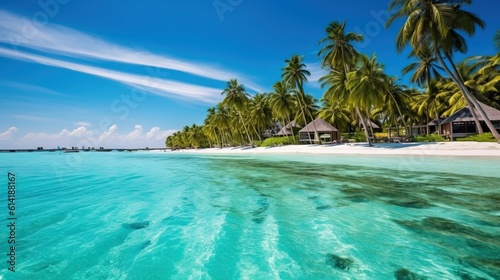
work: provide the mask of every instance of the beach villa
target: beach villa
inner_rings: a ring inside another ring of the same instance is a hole
[[[467,106],[456,112],[452,115],[441,122],[441,130],[440,134],[445,137],[454,140],[457,138],[464,137],[478,133],[470,108]],[[479,102],[480,105],[486,114],[488,118],[492,123],[496,129],[496,130],[500,132],[500,110],[494,108],[483,103]],[[490,132],[489,128],[485,124],[484,120],[477,110],[475,110],[484,132]]]
[[[282,127],[274,136],[278,137],[282,137],[291,136],[293,135],[292,131],[292,127],[300,128],[300,127],[295,121],[291,121],[291,122]]]
[[[339,133],[338,129],[334,127],[323,119],[317,118],[299,131],[299,140],[302,142],[309,142],[309,139],[316,143],[321,141],[326,143],[340,140],[339,139]]]

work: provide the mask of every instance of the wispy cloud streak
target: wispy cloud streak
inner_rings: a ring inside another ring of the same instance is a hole
[[[209,103],[216,102],[220,95],[220,89],[194,85],[175,81],[157,78],[152,79],[144,76],[132,74],[85,65],[55,59],[8,49],[0,47],[0,55],[7,57],[25,61],[37,63],[50,66],[62,68],[110,79],[134,86],[154,89],[158,90],[164,94],[160,95],[168,96],[168,92],[171,96],[183,99],[189,99]],[[151,91],[157,94],[158,91]]]
[[[209,64],[190,62],[170,57],[163,55],[159,55],[144,51],[140,51],[115,44],[102,39],[91,36],[73,29],[58,25],[52,24],[48,24],[41,26],[36,26],[26,19],[15,14],[0,10],[0,42],[30,49],[78,58],[89,58],[114,62],[155,67],[178,71],[214,80],[227,81],[232,78],[239,77],[242,82],[249,88],[260,92],[260,87],[253,84],[242,74],[231,72]]]

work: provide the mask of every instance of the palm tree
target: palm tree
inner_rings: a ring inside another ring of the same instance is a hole
[[[388,8],[395,11],[387,21],[386,26],[391,25],[396,19],[403,18],[407,18],[396,38],[396,43],[398,51],[402,51],[407,44],[411,45],[416,52],[425,47],[429,47],[434,53],[441,65],[452,81],[456,83],[462,92],[467,103],[474,114],[474,107],[479,113],[494,136],[500,141],[500,135],[495,128],[477,101],[465,85],[462,77],[452,59],[454,51],[466,52],[467,48],[466,41],[457,31],[462,31],[471,37],[475,32],[476,26],[484,28],[484,22],[473,14],[461,9],[462,5],[471,4],[472,0],[457,0],[450,2],[439,0],[393,0]],[[444,56],[450,65],[446,64],[443,58]],[[476,123],[479,122],[475,115]]]
[[[295,94],[297,102],[305,124],[310,144],[312,141],[309,131],[307,128],[307,124],[308,124],[304,110],[304,90],[303,88],[304,82],[307,82],[307,76],[310,76],[310,72],[304,68],[307,66],[302,62],[303,57],[297,55],[293,55],[290,59],[285,60],[285,63],[288,63],[286,67],[282,69],[284,71],[282,77],[286,83],[295,89]]]
[[[277,118],[283,120],[283,127],[287,124],[292,123],[290,117],[296,106],[296,101],[295,96],[291,95],[290,87],[285,81],[281,81],[273,84],[274,92],[269,97],[269,102],[272,109]],[[292,136],[294,136],[293,127],[292,128]]]
[[[443,68],[436,64],[437,59],[434,55],[429,47],[424,46],[417,51],[413,49],[408,57],[416,57],[420,60],[416,61],[407,66],[402,70],[404,76],[405,75],[411,72],[414,72],[410,79],[410,82],[415,83],[421,87],[429,86],[429,84],[433,78],[440,78],[441,76],[438,70],[443,71]]]
[[[401,119],[407,131],[412,132],[411,127],[407,125],[405,114],[403,114],[403,111],[408,112],[409,108],[408,104],[410,103],[411,99],[411,94],[409,94],[412,90],[408,90],[407,87],[396,83],[397,79],[396,77],[389,77],[384,74],[387,85],[387,89],[386,93],[384,97],[384,103],[388,105],[388,106],[392,111],[396,111]]]
[[[309,94],[305,94],[303,100],[303,109],[298,112],[295,118],[296,123],[300,118],[303,118],[302,115],[303,114],[310,117],[314,120],[314,116],[316,116],[319,108],[316,104],[317,100],[311,95]],[[317,131],[316,128],[315,126],[315,131]]]
[[[322,62],[323,67],[330,67],[331,69],[335,69],[339,71],[343,70],[346,74],[350,71],[350,67],[356,63],[358,54],[351,42],[361,42],[363,39],[362,35],[351,32],[345,34],[345,28],[346,22],[341,23],[335,22],[330,23],[325,30],[328,36],[319,41],[319,44],[325,44],[323,48],[319,51],[318,56],[323,55]]]
[[[237,79],[231,79],[227,84],[227,86],[220,95],[226,95],[222,103],[230,108],[234,108],[240,119],[241,123],[248,138],[250,144],[253,145],[253,143],[242,115],[242,111],[245,104],[248,102],[249,96],[246,92],[243,85],[238,83]]]
[[[251,115],[250,119],[254,126],[258,135],[260,141],[262,141],[261,136],[261,132],[269,128],[272,122],[272,110],[269,104],[268,95],[266,94],[256,94],[252,100],[251,106],[249,112],[250,110]]]
[[[210,107],[212,108],[207,109],[207,116],[204,121],[204,124],[203,129],[205,134],[206,134],[209,141],[209,146],[212,147],[212,141],[210,141],[211,139],[215,143],[220,143],[218,133],[217,127],[215,124],[215,120],[216,108],[214,107]]]
[[[458,71],[463,80],[466,87],[473,95],[475,99],[487,104],[492,103],[486,95],[486,94],[493,91],[497,91],[494,85],[486,82],[481,79],[477,73],[477,68],[480,66],[473,64],[469,64],[465,62],[461,62],[457,64]],[[466,100],[462,93],[461,89],[454,81],[447,79],[448,80],[443,80],[438,84],[441,88],[440,97],[446,99],[451,107],[446,111],[446,115],[450,115],[467,105]],[[480,123],[476,123],[478,133],[483,133],[483,131]]]
[[[350,117],[350,112],[348,108],[343,104],[334,99],[322,99],[323,105],[319,110],[318,117],[321,118],[330,123],[341,131],[347,131],[350,120],[349,115]]]
[[[351,43],[357,42],[361,42],[363,38],[361,34],[357,34],[352,32],[345,33],[345,28],[346,22],[344,21],[343,23],[335,22],[330,23],[326,29],[327,36],[319,41],[319,44],[325,44],[325,46],[319,51],[318,56],[323,56],[322,61],[322,66],[330,68],[330,71],[334,71],[333,76],[338,76],[335,78],[344,78],[344,82],[346,82],[347,74],[356,63],[359,55]],[[365,119],[362,115],[359,106],[354,106],[357,115],[363,126],[369,146],[373,146],[370,139]],[[338,98],[340,95],[349,94],[349,90],[346,92],[339,90],[332,89],[328,95],[334,94],[338,99],[346,101],[352,99]],[[333,77],[322,79],[324,84]],[[345,75],[341,75],[342,71]]]
[[[443,107],[442,98],[439,98],[438,94],[439,92],[439,88],[437,85],[439,80],[435,79],[431,79],[428,83],[426,90],[422,93],[413,96],[413,100],[412,107],[417,114],[421,116],[425,114],[427,122],[427,134],[430,134],[429,119],[429,115],[434,114],[433,118],[437,120],[439,134],[441,130],[440,119],[441,114],[439,112],[443,112]]]
[[[417,57],[419,61],[410,64],[403,69],[403,75],[414,72],[410,79],[410,82],[415,83],[421,87],[427,87],[426,96],[421,104],[425,104],[427,109],[427,116],[429,116],[429,108],[434,108],[435,117],[438,123],[438,131],[440,131],[439,113],[437,114],[436,98],[437,92],[432,91],[436,89],[436,87],[431,85],[431,80],[442,77],[441,76],[438,70],[443,71],[443,68],[436,64],[437,60],[431,50],[428,46],[423,46],[418,52],[414,50],[410,53],[409,57]],[[427,135],[429,132],[429,120],[427,120]],[[425,107],[420,106],[419,112]]]

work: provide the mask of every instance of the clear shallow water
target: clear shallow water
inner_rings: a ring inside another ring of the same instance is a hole
[[[2,279],[293,279],[395,279],[397,274],[401,279],[500,279],[500,160],[473,158],[366,157],[344,156],[199,156],[174,153],[113,153],[55,153],[0,154],[0,171],[5,182],[9,170],[17,176],[17,261],[15,274],[8,271],[4,260],[0,272]],[[5,222],[7,216],[6,203],[2,202],[0,217]],[[1,255],[8,253],[7,238],[1,242]],[[5,227],[0,236],[9,235]]]

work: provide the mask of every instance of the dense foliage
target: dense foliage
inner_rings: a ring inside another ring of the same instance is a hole
[[[284,145],[297,144],[299,144],[299,141],[298,136],[294,136],[296,137],[273,137],[265,139],[259,146],[264,147],[268,147]]]
[[[362,35],[347,31],[346,22],[332,22],[325,28],[325,37],[320,40],[321,49],[319,54],[325,74],[320,80],[325,93],[319,101],[304,91],[310,75],[302,56],[294,55],[285,60],[281,80],[273,84],[273,92],[249,95],[244,86],[235,79],[231,79],[222,93],[224,100],[209,110],[203,126],[192,125],[168,137],[166,141],[167,147],[178,148],[221,147],[244,145],[275,145],[291,143],[287,138],[281,139],[270,138],[283,126],[293,121],[301,127],[319,117],[334,125],[343,133],[352,134],[351,139],[362,142],[377,136],[369,123],[375,123],[384,128],[396,128],[396,136],[414,125],[426,126],[431,120],[447,117],[467,105],[477,109],[492,132],[491,137],[500,140],[500,136],[480,108],[478,101],[500,109],[500,52],[490,56],[473,56],[461,62],[453,61],[454,52],[466,53],[467,47],[464,35],[472,36],[478,27],[484,28],[484,21],[464,9],[473,1],[409,0],[393,0],[389,6],[392,15],[386,23],[389,25],[404,21],[400,31],[395,39],[398,52],[410,46],[409,65],[402,70],[402,74],[411,74],[410,81],[418,87],[414,88],[399,84],[397,79],[386,74],[376,55],[367,56],[356,50],[356,44],[363,40]],[[413,136],[415,142],[444,141],[440,135]],[[494,41],[500,51],[500,29]],[[296,137],[296,129],[290,137]],[[477,125],[479,117],[474,116]],[[427,125],[427,134],[431,131]],[[486,136],[476,136],[481,139]]]
[[[426,135],[422,135],[416,136],[412,138],[412,141],[417,142],[442,142],[446,141],[441,135],[435,134],[430,134]]]
[[[486,133],[474,135],[473,135],[463,138],[458,138],[457,141],[467,141],[484,142],[496,142],[497,140],[493,137],[492,133],[488,133],[490,132]]]

